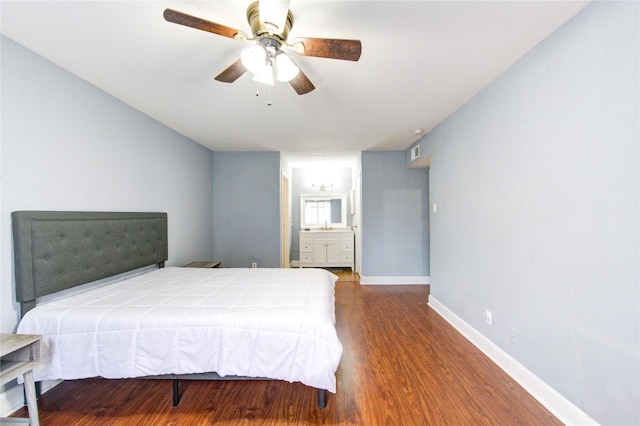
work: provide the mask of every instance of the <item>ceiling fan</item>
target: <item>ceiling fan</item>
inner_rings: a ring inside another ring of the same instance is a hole
[[[251,29],[252,37],[239,30],[171,9],[166,9],[163,14],[166,21],[194,28],[238,40],[256,41],[253,46],[243,51],[240,58],[215,77],[217,81],[232,83],[248,71],[254,74],[254,81],[274,85],[274,75],[278,81],[288,82],[299,95],[306,94],[316,88],[304,73],[286,53],[294,52],[300,55],[353,61],[358,61],[361,54],[361,40],[318,38],[298,38],[289,43],[287,38],[293,25],[293,16],[289,8],[289,1],[269,0],[260,0],[251,3],[247,9],[247,19]]]

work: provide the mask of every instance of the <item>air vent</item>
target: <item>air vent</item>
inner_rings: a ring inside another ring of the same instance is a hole
[[[413,161],[419,158],[420,156],[420,145],[417,145],[411,149],[411,161]]]

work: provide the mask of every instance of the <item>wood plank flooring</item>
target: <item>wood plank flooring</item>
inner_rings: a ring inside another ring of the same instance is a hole
[[[275,381],[181,381],[182,398],[179,407],[172,407],[171,381],[138,379],[126,380],[89,379],[64,382],[45,394],[39,401],[41,425],[72,425],[317,425],[561,425],[559,421],[427,305],[429,286],[362,286],[349,275],[338,274],[342,277],[336,285],[336,316],[338,333],[344,347],[344,354],[337,375],[337,395],[329,394],[327,409],[317,409],[315,391],[300,384]],[[26,409],[20,409],[14,416],[26,416]]]

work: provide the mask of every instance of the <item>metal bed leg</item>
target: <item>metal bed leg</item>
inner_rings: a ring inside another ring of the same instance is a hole
[[[321,409],[325,408],[327,403],[327,391],[323,389],[319,389],[317,390],[318,396],[318,407]]]
[[[178,379],[174,378],[173,380],[172,378],[173,399],[173,405],[174,407],[178,406],[180,398],[179,393],[179,383]]]

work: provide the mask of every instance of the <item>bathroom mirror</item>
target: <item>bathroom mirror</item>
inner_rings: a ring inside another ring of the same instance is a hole
[[[347,208],[346,194],[334,194],[320,195],[315,194],[311,195],[300,195],[301,211],[301,227],[312,229],[347,227],[346,206]]]

